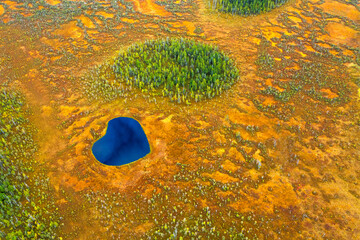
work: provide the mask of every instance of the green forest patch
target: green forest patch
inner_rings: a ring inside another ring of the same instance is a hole
[[[150,92],[169,97],[173,101],[180,103],[185,102],[189,104],[191,100],[200,101],[206,98],[211,98],[222,93],[224,90],[229,89],[234,82],[239,78],[238,71],[233,61],[216,47],[191,40],[180,38],[169,39],[153,40],[142,43],[134,44],[125,51],[120,53],[114,62],[111,68],[115,75],[115,82],[124,82],[128,85],[137,87],[144,92]],[[105,82],[102,84],[109,84]]]
[[[58,226],[58,217],[55,210],[54,202],[50,199],[49,184],[47,179],[38,173],[34,173],[33,167],[34,161],[33,156],[37,148],[32,136],[32,129],[26,117],[23,107],[24,103],[19,94],[2,89],[0,92],[0,239],[62,239],[57,237],[56,230]],[[36,187],[31,186],[35,183]]]
[[[213,8],[220,12],[222,12],[240,15],[244,16],[255,15],[256,15],[273,10],[273,9],[282,5],[286,3],[289,0],[213,0],[209,2]]]

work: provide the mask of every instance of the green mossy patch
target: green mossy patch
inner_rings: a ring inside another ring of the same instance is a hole
[[[115,74],[116,81],[125,82],[129,85],[137,87],[146,91],[158,92],[174,101],[187,103],[191,100],[199,101],[205,98],[211,98],[222,93],[224,90],[229,89],[234,82],[238,79],[238,71],[233,61],[216,47],[191,40],[180,38],[173,38],[175,39],[155,40],[147,41],[143,43],[134,44],[116,58],[112,68]]]

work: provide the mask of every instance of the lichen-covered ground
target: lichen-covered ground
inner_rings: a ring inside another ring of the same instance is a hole
[[[248,17],[233,16],[208,10],[206,1],[137,0],[123,1],[56,1],[7,1],[0,1],[0,82],[2,87],[16,89],[23,94],[31,113],[28,117],[37,131],[33,137],[38,147],[34,157],[38,166],[34,169],[49,178],[50,192],[61,217],[58,233],[63,239],[238,239],[348,239],[360,239],[360,9],[358,1],[334,0],[309,1],[305,0],[291,1],[269,13]],[[96,89],[86,88],[88,79],[102,75],[96,69],[98,65],[106,63],[133,42],[164,37],[186,37],[216,45],[236,61],[241,78],[231,89],[212,99],[189,105],[170,102],[167,98],[149,95],[135,88],[125,88],[124,93],[114,99],[99,93],[99,99],[87,97],[96,95]],[[107,121],[118,116],[133,117],[141,123],[151,145],[151,153],[139,161],[120,167],[109,167],[98,162],[91,153],[91,147],[98,137],[104,135]]]

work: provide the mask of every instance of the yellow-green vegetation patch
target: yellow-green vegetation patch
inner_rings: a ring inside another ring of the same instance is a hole
[[[234,82],[238,79],[238,71],[233,61],[216,47],[187,39],[179,38],[145,41],[147,42],[134,44],[125,51],[120,53],[108,71],[111,70],[114,74],[115,79],[112,82],[106,75],[106,71],[99,70],[99,73],[105,72],[97,79],[93,79],[87,84],[89,88],[87,92],[96,97],[100,94],[105,97],[112,98],[116,97],[122,90],[117,87],[120,83],[124,83],[129,86],[136,86],[144,92],[150,92],[156,95],[168,96],[173,101],[190,103],[193,99],[197,102],[221,94],[224,90],[229,89]]]
[[[0,239],[59,239],[56,233],[56,229],[58,225],[58,217],[54,208],[53,202],[49,197],[49,190],[48,180],[33,171],[34,164],[33,156],[37,148],[32,136],[32,129],[26,117],[23,107],[23,102],[19,94],[2,89],[0,92]],[[30,182],[35,183],[36,187],[34,188]]]
[[[270,11],[275,8],[280,6],[287,2],[289,0],[211,0],[210,3],[213,8],[220,12],[223,12],[235,14],[246,16],[252,15],[256,15],[261,13]]]

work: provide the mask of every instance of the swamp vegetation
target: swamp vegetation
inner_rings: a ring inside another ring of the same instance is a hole
[[[360,188],[360,47],[358,42],[360,29],[360,10],[358,1],[329,0],[317,1],[300,0],[294,1],[195,1],[191,0],[107,1],[8,0],[0,2],[0,80],[1,88],[0,153],[0,239],[141,239],[146,240],[159,239],[297,239],[360,239]],[[125,166],[106,166],[98,162],[91,153],[91,147],[106,131],[106,123],[119,116],[137,119],[146,133],[152,152],[139,160]]]

